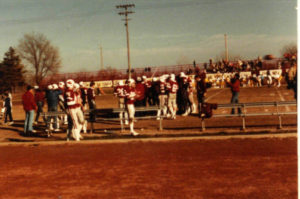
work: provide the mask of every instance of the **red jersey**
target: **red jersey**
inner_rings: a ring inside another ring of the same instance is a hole
[[[125,94],[125,86],[121,86],[119,84],[116,88],[115,86],[114,93],[115,95],[120,98],[125,98],[126,97]]]
[[[175,81],[170,80],[167,84],[167,86],[169,93],[174,93],[172,94],[177,93],[177,91],[179,87],[178,88],[178,83]]]
[[[134,104],[136,95],[135,90],[134,88],[127,86],[125,88],[126,104]]]
[[[160,87],[160,93],[158,94],[162,95],[165,95],[167,90],[167,86],[165,82],[160,81],[159,85]]]
[[[78,101],[79,96],[77,92],[73,92],[75,91],[71,89],[67,89],[65,92],[65,99],[64,99],[68,108],[70,109],[74,109],[75,108],[80,107],[80,104],[78,104],[79,100]]]
[[[146,89],[144,84],[140,83],[137,83],[136,86],[135,90],[136,94],[136,100],[143,100],[145,97],[146,90],[144,89]]]

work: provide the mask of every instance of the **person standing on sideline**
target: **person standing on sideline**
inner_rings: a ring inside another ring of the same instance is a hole
[[[88,88],[87,92],[87,96],[88,102],[90,113],[90,121],[95,121],[95,114],[93,112],[96,108],[95,95],[96,97],[95,92],[95,82],[92,81],[90,84],[90,88]]]
[[[196,88],[197,92],[198,108],[199,116],[202,112],[201,107],[204,102],[205,104],[205,98],[207,91],[207,85],[205,80],[206,78],[206,73],[202,71],[201,73],[199,70],[198,74],[195,75]]]
[[[74,80],[70,79],[66,81],[66,86],[67,88],[65,92],[65,100],[67,109],[67,113],[68,113],[72,121],[72,136],[76,141],[80,141],[81,137],[80,133],[82,126],[84,123],[84,116],[80,106],[80,97],[78,92],[76,91],[75,90],[75,84]],[[69,133],[67,134],[68,138],[69,138]],[[79,89],[79,84],[78,87]]]
[[[236,73],[234,77],[231,81],[232,82],[227,82],[227,83],[231,88],[232,95],[231,102],[232,104],[237,103],[239,103],[239,99],[240,85],[240,81],[239,79],[240,77],[238,73]],[[232,108],[231,114],[235,114],[235,110],[236,109]],[[238,108],[238,114],[241,114],[241,108]]]
[[[45,96],[44,92],[38,87],[40,86],[34,86],[35,92],[35,101],[37,105],[37,111],[34,124],[37,124],[38,122],[38,118],[39,120],[40,113],[43,113],[43,109]],[[45,122],[45,117],[44,120]]]
[[[12,105],[11,96],[10,98],[8,93],[3,94],[5,95],[4,103],[5,111],[5,124],[11,125],[13,124],[12,111]],[[7,122],[7,118],[9,117],[10,122],[8,124]]]
[[[25,136],[29,136],[36,132],[33,128],[34,113],[37,109],[36,103],[35,103],[33,87],[29,85],[28,87],[27,85],[27,91],[23,94],[22,99],[23,107],[25,111],[26,115],[24,125],[24,134]]]
[[[124,81],[119,81],[118,86],[117,84],[117,88],[116,86],[114,90],[114,94],[117,98],[118,96],[118,102],[119,108],[124,109],[126,108],[125,103],[125,96],[126,98],[125,91],[125,86],[123,82]],[[123,111],[119,113],[120,122],[121,126],[123,123],[123,119],[125,120],[125,124],[128,125],[128,114],[125,110],[123,113]]]
[[[46,93],[46,97],[48,106],[48,112],[56,112],[57,110],[58,105],[59,101],[59,95],[60,95],[62,91],[58,90],[58,86],[55,84],[51,85],[48,85],[48,89]],[[51,116],[47,118],[47,126],[48,124],[46,131],[52,131],[54,126],[54,131],[59,131],[57,116]],[[52,124],[52,118],[54,120],[53,127]]]
[[[135,81],[133,79],[129,79],[128,82],[128,86],[125,87],[125,95],[126,97],[125,102],[127,110],[129,117],[129,121],[130,131],[131,135],[136,136],[140,134],[136,132],[134,130],[134,123],[135,109],[134,104],[136,95],[135,88]]]
[[[171,118],[174,119],[176,119],[177,104],[176,101],[177,96],[178,84],[176,81],[175,76],[175,74],[171,74],[170,77],[169,81],[167,83],[167,88],[169,92],[168,93],[168,107],[171,114]]]

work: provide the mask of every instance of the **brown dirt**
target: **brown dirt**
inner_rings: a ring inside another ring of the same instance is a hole
[[[256,198],[267,199],[297,198],[297,140],[295,132],[297,131],[297,116],[283,116],[284,130],[277,130],[278,117],[250,117],[246,119],[247,131],[241,131],[241,118],[213,118],[206,120],[207,131],[200,132],[201,122],[196,116],[183,117],[179,115],[176,120],[163,120],[164,131],[158,131],[158,121],[154,120],[137,121],[136,126],[137,131],[144,137],[154,137],[209,135],[207,139],[196,138],[189,140],[143,141],[138,137],[131,142],[128,129],[121,133],[119,124],[112,122],[97,124],[97,131],[93,134],[83,134],[84,138],[83,142],[57,142],[65,139],[65,132],[56,133],[50,138],[45,137],[43,123],[36,126],[38,137],[24,137],[19,134],[23,131],[24,113],[21,106],[20,94],[14,94],[13,111],[15,122],[12,126],[0,126],[0,188],[0,198],[56,198],[60,199],[89,198],[222,198]],[[293,100],[293,92],[284,88],[242,88],[239,102],[275,101]],[[230,99],[230,90],[210,89],[207,96],[210,103],[228,103]],[[98,107],[106,108],[117,107],[117,99],[108,94],[97,98]],[[216,139],[211,135],[221,135],[250,134],[250,138],[243,139],[235,137],[223,140]],[[118,143],[102,143],[93,139],[105,138],[127,138]],[[253,135],[259,133],[276,136],[275,137],[257,138]],[[279,134],[284,136],[286,132],[293,132],[293,137],[278,138]],[[114,134],[109,134],[103,130],[107,130]]]
[[[236,139],[220,140],[189,140],[145,142],[139,141],[130,141],[126,143],[101,143],[88,144],[72,142],[58,145],[22,144],[9,146],[1,146],[0,160],[1,164],[0,185],[0,198],[59,198],[63,199],[86,198],[211,198],[226,198],[287,199],[297,198],[297,138],[276,138]]]

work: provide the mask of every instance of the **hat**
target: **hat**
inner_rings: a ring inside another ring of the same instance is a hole
[[[27,86],[27,91],[28,91],[32,89],[34,88],[30,85]]]

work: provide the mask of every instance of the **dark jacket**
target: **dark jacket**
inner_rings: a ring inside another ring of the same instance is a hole
[[[48,107],[57,107],[59,100],[59,95],[63,93],[62,92],[61,90],[47,90],[46,95],[46,96]]]

